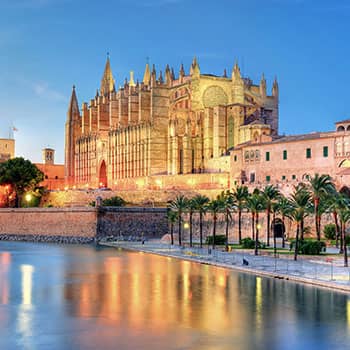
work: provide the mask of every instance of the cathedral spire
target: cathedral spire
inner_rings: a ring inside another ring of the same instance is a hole
[[[145,72],[144,71],[143,81],[144,85],[148,85],[150,84],[151,74],[150,70],[149,65],[150,64],[146,63]]]
[[[78,115],[79,117],[79,107],[75,89],[75,85],[73,85],[72,92],[69,104],[69,106],[67,114],[67,121],[68,121],[75,119]]]
[[[273,83],[272,92],[272,96],[277,97],[278,99],[279,92],[279,88],[277,80],[277,78],[276,76]]]
[[[260,89],[260,93],[261,97],[266,97],[266,80],[263,72],[261,79],[259,89]]]
[[[239,80],[241,79],[241,75],[239,65],[238,67],[238,63],[236,60],[232,73],[232,80]]]
[[[134,72],[132,71],[130,71],[130,77],[129,86],[131,87],[135,87],[136,85],[134,79]]]
[[[165,71],[165,81],[166,85],[170,86],[172,82],[172,76],[169,65],[167,63]]]
[[[102,96],[109,93],[109,92],[113,91],[114,80],[110,64],[109,52],[107,55],[107,59],[104,71],[103,76],[101,80],[101,84],[100,91]]]
[[[190,71],[190,75],[194,77],[199,77],[200,75],[200,70],[199,65],[197,61],[197,58],[195,57],[194,56],[193,61],[191,65]]]
[[[153,64],[151,76],[151,86],[156,86],[156,72],[155,65]]]

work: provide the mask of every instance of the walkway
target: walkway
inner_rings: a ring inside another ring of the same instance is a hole
[[[238,270],[268,277],[283,279],[315,285],[322,287],[334,289],[345,292],[350,292],[350,268],[346,268],[342,266],[343,260],[337,256],[337,259],[330,258],[322,259],[318,257],[305,258],[305,256],[301,257],[298,261],[294,261],[292,255],[285,255],[274,258],[273,256],[263,255],[255,256],[250,252],[244,252],[237,250],[230,252],[224,252],[217,249],[210,251],[206,248],[181,248],[178,246],[161,243],[158,241],[148,241],[143,244],[140,242],[131,242],[122,241],[118,242],[101,242],[100,244],[105,246],[118,247],[129,250],[139,251],[171,257]],[[263,249],[260,253],[264,254]]]

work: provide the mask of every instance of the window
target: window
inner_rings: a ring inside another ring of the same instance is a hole
[[[284,175],[282,175],[282,181],[286,180],[286,176]]]
[[[324,146],[323,149],[323,157],[328,157],[328,146]]]
[[[295,180],[296,179],[296,175],[292,175],[292,180]]]
[[[234,160],[236,163],[237,159],[237,155],[234,155]]]
[[[255,173],[251,173],[250,176],[250,183],[254,183],[255,181]]]
[[[283,160],[287,160],[287,150],[283,150]]]
[[[265,159],[266,161],[270,161],[270,152],[266,152],[265,155]]]
[[[266,178],[266,182],[270,182],[271,178],[270,175],[267,175]]]
[[[306,151],[306,158],[311,158],[311,148],[307,148]]]

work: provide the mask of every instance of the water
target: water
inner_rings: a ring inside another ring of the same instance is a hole
[[[131,253],[113,249],[98,249],[86,246],[64,246],[41,244],[0,242],[0,349],[155,349],[225,350],[230,349],[350,349],[350,298],[346,295],[283,281],[262,278],[208,266],[140,253]]]

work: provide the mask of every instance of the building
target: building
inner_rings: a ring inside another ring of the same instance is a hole
[[[316,132],[303,135],[281,136],[273,137],[267,136],[262,140],[252,140],[244,144],[238,145],[231,153],[231,180],[232,184],[245,184],[257,187],[272,184],[277,185],[288,193],[288,187],[291,191],[298,182],[303,182],[317,173],[322,174],[329,174],[335,182],[338,188],[350,185],[350,120],[346,120],[336,123],[336,131],[330,132]]]
[[[220,189],[230,187],[230,160],[229,151],[240,144],[278,135],[278,83],[274,81],[271,95],[267,94],[266,81],[263,74],[259,84],[255,84],[248,78],[242,77],[237,62],[228,78],[225,70],[222,76],[201,73],[199,65],[195,57],[187,75],[182,64],[178,76],[170,67],[166,65],[164,77],[161,70],[157,76],[154,65],[151,72],[149,65],[146,64],[142,82],[134,82],[134,74],[130,71],[130,78],[117,90],[109,59],[107,59],[100,87],[93,99],[88,103],[83,103],[80,112],[74,86],[72,92],[67,115],[65,138],[65,174],[66,182],[69,186],[90,187],[110,187],[114,189],[135,189],[140,187],[150,189],[203,188]]]
[[[14,158],[15,154],[15,140],[13,139],[1,139],[0,137],[0,162],[4,162],[12,158]]]
[[[35,163],[39,170],[41,170],[44,174],[44,181],[40,183],[41,186],[45,186],[48,190],[64,189],[65,185],[65,181],[64,172],[65,168],[63,164],[55,164],[55,150],[51,148],[44,148],[42,151],[42,155],[43,163]]]

